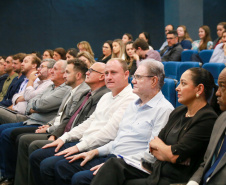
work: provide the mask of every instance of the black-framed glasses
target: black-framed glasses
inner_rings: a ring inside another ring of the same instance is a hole
[[[139,80],[143,78],[144,77],[155,77],[153,76],[149,75],[151,76],[138,75],[132,75],[133,79]]]
[[[90,73],[94,72],[93,71],[101,74],[104,74],[91,68],[89,68],[88,71]]]

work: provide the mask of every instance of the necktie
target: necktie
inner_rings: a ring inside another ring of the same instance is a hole
[[[205,174],[203,178],[203,183],[204,181],[203,185],[205,185],[208,180],[209,177],[213,172],[223,156],[226,151],[226,135],[223,135],[225,136],[221,139],[220,140],[217,148],[215,153],[217,154],[215,155],[214,156],[215,159],[214,162],[211,167]]]
[[[85,97],[82,103],[75,113],[74,112],[74,116],[73,114],[72,116],[68,122],[65,128],[64,132],[66,132],[70,131],[72,124],[74,120],[80,111],[88,100],[91,95],[91,92],[89,92]]]

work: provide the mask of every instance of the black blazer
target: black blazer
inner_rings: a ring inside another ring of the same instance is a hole
[[[109,89],[106,88],[106,86],[104,86],[102,87],[96,91],[96,93],[92,96],[91,96],[85,105],[81,110],[78,115],[74,121],[72,125],[72,128],[78,125],[87,119],[93,113],[95,109],[97,104],[102,96],[106,93],[109,92]],[[58,127],[51,135],[53,135],[57,138],[63,135],[65,128],[68,122],[63,121]],[[75,113],[82,103],[85,97],[89,91],[85,91],[81,96],[80,99],[77,104],[72,115]]]
[[[176,143],[171,146],[172,153],[179,156],[175,164],[169,162],[161,161],[157,160],[153,165],[153,173],[148,177],[148,181],[151,185],[156,184],[164,184],[188,182],[189,179],[192,175],[197,169],[202,161],[205,152],[208,144],[214,123],[217,118],[217,114],[215,112],[209,104],[208,104],[198,111],[195,116],[188,121],[180,132]],[[159,138],[164,142],[167,143],[167,137],[169,133],[174,126],[180,123],[181,118],[184,117],[187,111],[187,106],[181,106],[177,108],[170,114],[168,123],[166,125],[159,134]],[[192,159],[189,166],[179,164],[189,158]]]
[[[163,57],[162,56],[169,47],[169,46],[164,47],[164,49],[160,51],[160,54],[162,58],[162,59],[161,58],[162,62],[167,61],[181,61],[181,54],[183,51],[183,50],[182,46],[178,43],[176,44],[168,51],[167,52]]]

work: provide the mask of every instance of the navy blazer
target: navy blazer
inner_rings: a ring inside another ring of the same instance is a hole
[[[17,78],[19,77],[15,77],[10,85],[6,94],[3,99],[0,103],[0,106],[3,106],[8,107],[12,105],[12,99],[14,94],[18,93],[18,92],[20,88],[21,83],[25,80],[23,79],[27,77],[25,75],[21,75],[19,79]]]

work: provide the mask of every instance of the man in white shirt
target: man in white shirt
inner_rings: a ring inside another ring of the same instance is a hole
[[[72,154],[92,149],[105,144],[114,139],[117,133],[118,127],[126,108],[130,102],[136,99],[138,97],[132,92],[132,88],[128,81],[129,73],[126,62],[121,59],[117,59],[113,58],[107,62],[105,69],[105,81],[106,85],[111,91],[103,96],[98,103],[96,109],[92,115],[85,121],[76,127],[74,127],[71,131],[66,133],[58,139],[52,143],[45,146],[41,149],[35,151],[31,154],[30,159],[31,168],[36,184],[44,184],[40,176],[40,163],[42,163],[50,158],[50,162],[47,168],[52,168],[59,157],[57,156],[53,163],[51,159],[54,154],[60,150],[64,153]]]
[[[55,183],[65,185],[70,183],[73,175],[72,185],[84,184],[90,184],[93,172],[89,170],[90,168],[100,164],[112,157],[116,157],[117,155],[126,156],[139,163],[144,156],[144,152],[149,153],[148,143],[157,135],[167,122],[170,114],[174,108],[165,98],[161,91],[161,89],[164,83],[164,67],[162,63],[152,59],[146,59],[141,62],[134,75],[133,81],[134,87],[133,92],[139,96],[139,99],[129,105],[119,125],[119,129],[115,140],[93,150],[76,155],[68,157],[70,155],[65,155],[66,158],[56,163],[55,168]],[[42,178],[47,178],[46,174],[42,172]],[[48,180],[47,184],[52,185]],[[62,153],[56,154],[57,155],[63,154]]]

